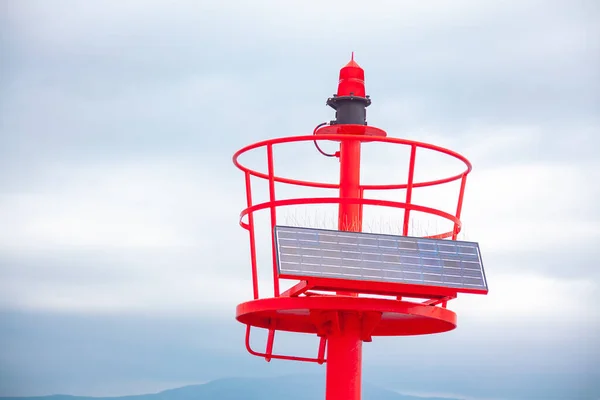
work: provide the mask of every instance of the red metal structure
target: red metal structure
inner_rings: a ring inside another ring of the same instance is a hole
[[[366,124],[366,108],[371,102],[365,93],[364,70],[353,59],[341,70],[337,94],[331,97],[326,103],[336,110],[336,120],[320,126],[310,135],[276,138],[263,141],[247,146],[236,152],[233,158],[234,163],[245,175],[247,206],[241,213],[240,225],[249,232],[253,288],[253,299],[237,306],[236,320],[246,325],[246,348],[252,354],[269,360],[278,359],[326,363],[326,400],[359,400],[361,395],[361,371],[362,343],[371,341],[373,336],[395,336],[440,333],[456,328],[456,314],[445,307],[448,301],[457,297],[459,292],[486,294],[488,290],[446,288],[390,282],[370,282],[331,278],[298,276],[279,273],[275,257],[276,252],[274,230],[277,223],[277,209],[296,205],[339,204],[338,231],[362,231],[363,206],[377,206],[404,210],[402,234],[407,237],[412,213],[425,213],[451,222],[453,227],[450,231],[433,233],[429,238],[455,240],[461,229],[460,218],[466,181],[471,165],[466,158],[452,151],[433,145],[404,139],[388,137],[385,131]],[[278,145],[308,141],[326,141],[339,143],[339,151],[330,155],[339,158],[339,183],[312,182],[275,174],[274,150]],[[369,184],[360,182],[361,145],[374,142],[410,148],[410,159],[405,182],[384,184]],[[273,296],[261,297],[259,290],[255,224],[253,215],[262,210],[269,210],[272,236],[273,280]],[[418,182],[414,180],[417,156],[420,151],[433,151],[457,159],[465,165],[461,173],[435,180]],[[461,182],[455,209],[452,213],[412,202],[413,189],[437,186],[457,181]],[[276,330],[318,335],[320,342],[316,357],[310,357],[273,353]],[[275,184],[338,191],[340,196],[328,197],[277,198]],[[252,169],[240,163],[240,155],[264,149],[266,156],[266,172]],[[254,205],[251,178],[268,181],[269,200]],[[265,351],[257,351],[250,346],[250,334],[253,327],[265,329],[269,332]],[[366,196],[397,189],[405,189],[405,198],[395,202]],[[280,293],[281,280],[295,280],[295,285]]]

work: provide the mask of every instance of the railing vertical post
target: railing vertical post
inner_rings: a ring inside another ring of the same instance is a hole
[[[266,348],[266,356],[265,358],[267,362],[270,362],[272,358],[273,349],[275,333],[275,326],[271,321],[271,326],[268,333],[268,336]]]
[[[276,207],[272,204],[270,206],[271,232],[273,274],[274,286],[274,296],[279,297],[280,293],[276,259],[276,249],[274,229],[276,225]],[[275,202],[275,188],[274,171],[273,148],[272,144],[270,142],[267,146],[268,167],[269,185],[269,198],[271,203]]]
[[[361,224],[361,228],[362,230],[363,212],[363,208],[364,204],[361,202],[359,205],[359,220]],[[359,193],[361,201],[364,197],[364,188],[360,187]]]
[[[455,215],[458,220],[460,220],[461,216],[463,201],[467,175],[465,172],[462,176],[460,190],[457,207],[456,213]],[[454,226],[452,240],[456,240],[458,233],[458,224],[455,223]]]
[[[258,276],[257,272],[256,249],[253,212],[248,213],[248,222],[250,241],[251,266],[252,268],[253,294],[254,299],[258,299],[259,297]],[[246,172],[245,175],[246,193],[247,207],[252,207],[251,181],[251,176],[249,172]]]
[[[320,339],[318,354],[317,359],[320,361],[317,363],[322,364],[325,360],[325,355],[327,339],[324,335]]]
[[[414,176],[414,170],[416,154],[416,145],[412,144],[411,148],[408,177],[406,192],[406,201],[405,199],[406,206],[404,214],[403,231],[403,237],[408,235],[410,216],[410,207],[412,199],[412,195]]]

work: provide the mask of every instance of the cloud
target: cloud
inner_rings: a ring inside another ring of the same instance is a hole
[[[29,193],[6,194],[1,197],[2,244],[3,306],[31,309],[115,312],[137,310],[181,309],[189,307],[209,310],[222,303],[231,306],[231,300],[250,290],[243,266],[247,258],[228,252],[227,231],[239,240],[245,238],[241,229],[236,231],[238,207],[228,201],[227,187],[215,182],[216,177],[204,173],[208,168],[199,164],[170,160],[152,163],[117,165],[91,165],[75,170],[58,167],[46,173],[57,185],[44,185]],[[201,172],[194,173],[194,166]]]
[[[34,191],[23,193],[5,194],[2,199],[4,206],[3,220],[7,222],[3,244],[11,246],[25,245],[32,247],[63,246],[112,248],[192,246],[189,233],[209,235],[204,228],[224,217],[231,219],[235,205],[232,201],[228,207],[224,193],[228,188],[218,183],[216,176],[203,173],[211,167],[174,159],[149,161],[144,163],[89,165],[73,170],[69,165],[56,166],[45,174],[45,182]],[[193,246],[203,246],[201,240]],[[211,209],[211,213],[207,216],[205,211]]]

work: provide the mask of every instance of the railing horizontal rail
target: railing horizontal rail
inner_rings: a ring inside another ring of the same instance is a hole
[[[260,179],[271,180],[278,183],[316,188],[333,189],[339,189],[339,184],[335,183],[319,182],[288,178],[275,175],[272,177],[266,172],[262,172],[248,167],[242,164],[239,159],[241,155],[255,149],[263,147],[267,148],[279,144],[319,140],[328,141],[359,140],[366,143],[371,142],[379,142],[403,145],[435,151],[450,156],[463,162],[465,166],[465,170],[458,174],[449,177],[433,180],[412,183],[414,188],[434,186],[455,181],[460,179],[472,170],[472,165],[465,157],[451,150],[438,146],[427,143],[398,138],[386,137],[380,137],[357,135],[333,134],[323,134],[321,135],[311,135],[284,137],[265,140],[244,147],[236,152],[233,156],[233,162],[236,167],[249,174]],[[361,185],[362,188],[368,190],[382,190],[405,189],[408,183],[401,183],[399,184],[371,184]]]
[[[309,198],[301,198],[285,199],[265,202],[256,204],[243,210],[240,215],[240,226],[247,230],[250,230],[250,225],[242,219],[257,211],[261,210],[294,205],[313,204],[339,204],[343,203],[369,205],[405,209],[424,213],[441,217],[454,223],[457,228],[448,232],[424,237],[435,239],[442,239],[450,237],[455,233],[459,233],[462,226],[461,221],[453,215],[443,211],[433,208],[419,205],[380,199],[327,197],[313,197]]]

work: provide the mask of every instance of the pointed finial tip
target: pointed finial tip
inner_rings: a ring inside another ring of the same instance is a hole
[[[356,62],[354,58],[354,51],[352,51],[351,54],[351,60],[347,63],[345,67],[349,67],[360,68],[360,67]]]

